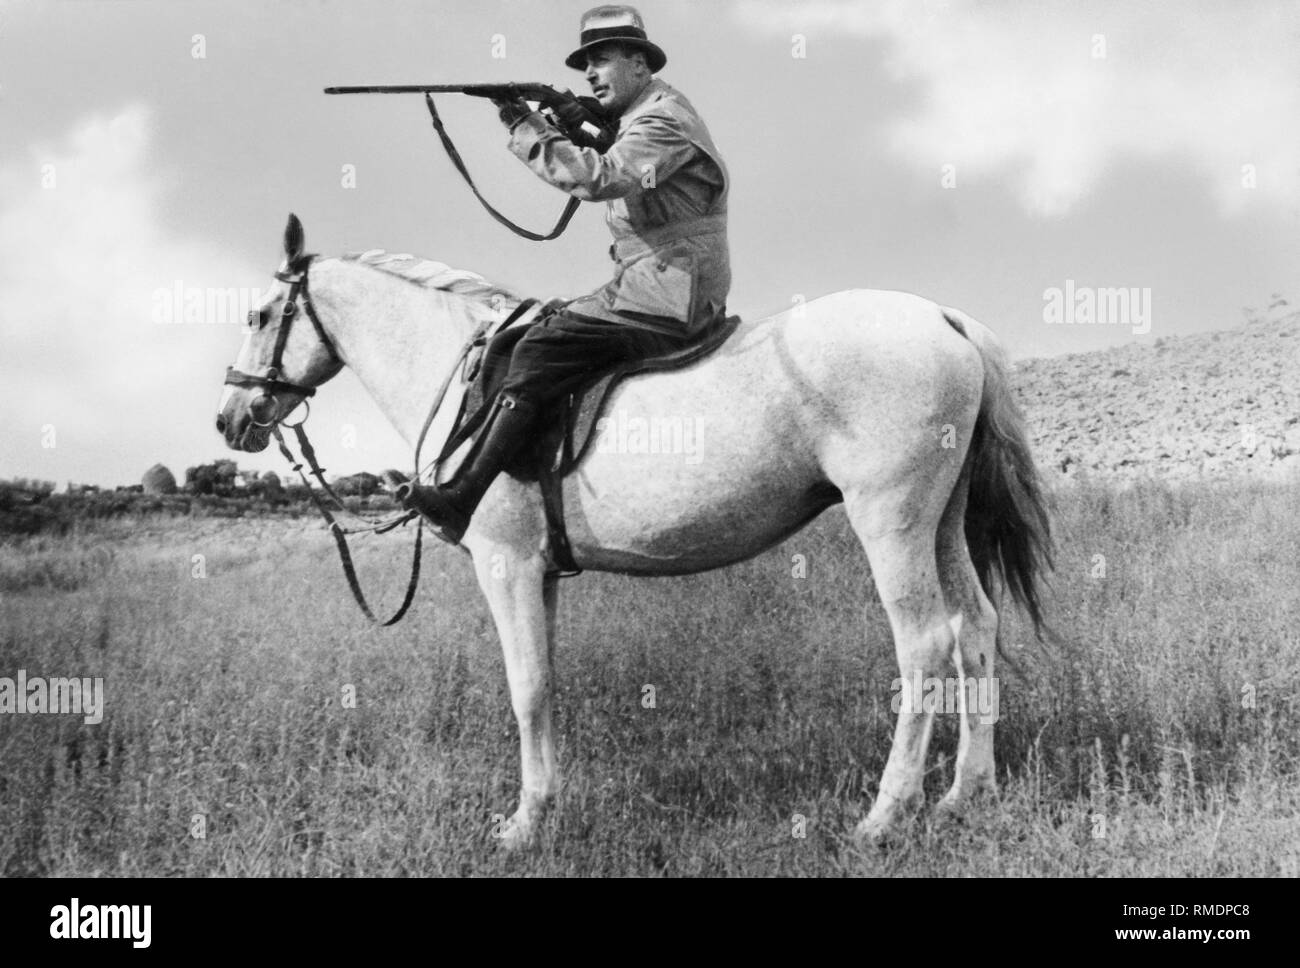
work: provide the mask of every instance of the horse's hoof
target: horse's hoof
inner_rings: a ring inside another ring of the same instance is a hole
[[[949,792],[936,804],[934,810],[937,815],[958,815],[964,811],[968,802],[967,798],[953,792]]]
[[[535,845],[537,840],[536,829],[533,824],[523,819],[516,813],[503,823],[498,833],[498,841],[502,849],[509,851],[517,851],[529,849]]]
[[[883,851],[889,848],[892,843],[898,839],[897,828],[887,821],[868,817],[856,825],[853,834],[854,843],[862,851]]]
[[[866,818],[855,827],[854,837],[859,846],[885,847],[901,837],[901,831],[914,820],[921,801],[920,791],[897,798],[881,791]]]
[[[934,813],[937,820],[962,820],[977,802],[997,797],[997,787],[990,784],[981,784],[962,792],[951,790],[935,805]]]
[[[933,810],[932,821],[934,826],[939,829],[954,827],[958,827],[964,824],[969,805],[969,800],[954,798],[949,795],[938,801]]]

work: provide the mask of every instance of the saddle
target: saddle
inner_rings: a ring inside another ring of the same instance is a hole
[[[520,480],[540,482],[554,564],[560,577],[569,577],[582,573],[573,560],[565,526],[561,482],[585,457],[609,397],[623,379],[636,375],[680,369],[699,361],[723,345],[740,324],[740,316],[719,317],[694,344],[668,353],[622,363],[612,368],[593,371],[578,388],[539,414],[537,436],[517,454],[503,470]],[[565,304],[554,300],[533,313],[534,301],[525,301],[501,326],[472,348],[463,365],[460,378],[465,389],[454,426],[437,460],[441,464],[481,429],[505,379],[514,347],[530,328]]]

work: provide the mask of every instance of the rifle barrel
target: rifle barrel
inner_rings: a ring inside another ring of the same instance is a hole
[[[423,93],[461,93],[474,88],[508,87],[511,82],[502,82],[498,84],[486,83],[464,84],[405,85],[334,86],[325,88],[324,93],[328,95],[354,94]],[[515,82],[514,86],[525,89],[544,87],[539,83],[521,83]]]

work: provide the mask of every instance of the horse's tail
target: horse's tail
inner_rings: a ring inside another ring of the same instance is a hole
[[[1006,589],[1031,618],[1040,642],[1046,628],[1042,612],[1039,584],[1044,572],[1051,570],[1053,547],[1048,510],[1043,488],[1026,435],[1024,418],[1012,394],[1005,354],[991,330],[961,311],[943,308],[944,317],[978,349],[984,365],[985,375],[981,404],[968,457],[971,467],[965,531],[973,563],[985,593],[994,599],[990,579],[995,571]]]

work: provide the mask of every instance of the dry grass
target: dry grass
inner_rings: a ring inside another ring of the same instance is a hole
[[[1002,793],[958,823],[936,824],[926,812],[890,851],[861,855],[846,837],[877,783],[891,737],[892,645],[861,554],[838,509],[772,553],[728,571],[679,579],[639,580],[592,574],[567,583],[562,598],[557,727],[566,788],[539,850],[513,857],[495,849],[493,819],[511,812],[517,792],[517,742],[496,638],[463,556],[443,547],[428,554],[425,590],[413,616],[394,630],[373,632],[356,613],[320,527],[294,520],[151,519],[95,522],[62,539],[36,538],[0,545],[0,674],[104,676],[107,712],[98,727],[71,716],[0,717],[0,873],[50,875],[983,875],[1180,876],[1300,874],[1300,667],[1297,496],[1282,486],[1074,491],[1061,494],[1057,521],[1061,550],[1050,609],[1063,641],[1049,650],[1031,645],[1023,622],[1009,619],[1005,639],[1019,672],[1003,667],[997,747]],[[368,585],[400,592],[405,548],[392,536],[363,543],[358,561]],[[926,788],[932,802],[949,783],[956,728],[940,716]],[[792,577],[793,554],[806,556],[807,578]],[[644,685],[656,686],[656,708],[641,707]],[[807,818],[806,837],[791,836],[798,814]],[[356,689],[356,709],[342,703],[346,687]]]

